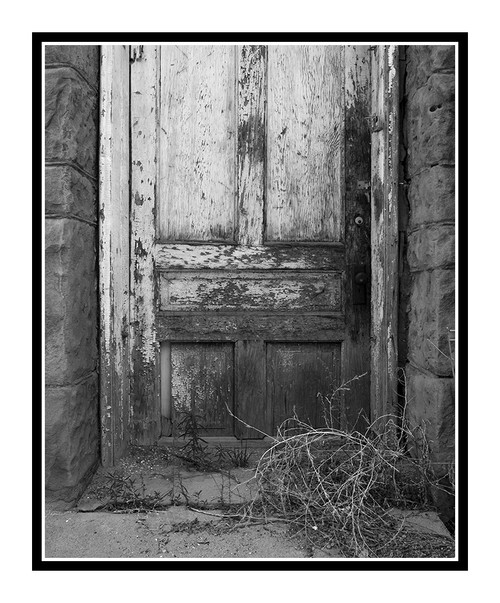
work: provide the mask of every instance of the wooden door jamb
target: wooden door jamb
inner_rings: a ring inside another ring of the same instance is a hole
[[[372,132],[371,147],[371,368],[371,390],[370,401],[372,422],[377,420],[376,428],[381,430],[386,423],[388,415],[395,415],[397,408],[397,380],[398,348],[397,344],[398,322],[398,191],[399,149],[399,45],[372,47],[371,83],[372,91],[372,109],[370,118]]]
[[[99,392],[101,437],[101,461],[104,466],[112,466],[125,451],[129,437],[130,407],[129,363],[129,209],[130,201],[129,178],[129,103],[130,99],[129,82],[129,47],[122,45],[101,46],[99,165],[99,228],[98,255],[99,261],[99,353],[100,359]]]

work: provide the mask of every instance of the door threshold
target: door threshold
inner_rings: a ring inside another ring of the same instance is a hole
[[[274,440],[270,437],[266,437],[259,439],[239,439],[233,436],[200,436],[209,448],[218,448],[216,447],[229,448],[256,449],[267,449],[273,444]],[[189,438],[182,436],[178,437],[166,436],[161,436],[158,441],[158,445],[162,446],[178,448],[185,446],[189,439]]]

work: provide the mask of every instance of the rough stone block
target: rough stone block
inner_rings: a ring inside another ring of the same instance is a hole
[[[421,46],[411,45],[407,47],[406,55],[407,61],[407,74],[406,83],[407,95],[411,93],[425,84],[431,74],[438,72],[452,72],[455,68],[455,50],[454,46]]]
[[[73,219],[46,219],[45,256],[46,260],[45,281],[45,367],[46,385],[61,385],[70,383],[96,369],[98,356],[97,345],[97,296],[95,227]]]
[[[454,164],[455,158],[455,136],[454,75],[446,74],[433,74],[425,86],[418,89],[408,102],[407,109],[407,126],[409,130],[408,139],[408,173],[410,177],[419,172],[426,167],[431,167],[438,164]]]
[[[97,143],[98,121],[97,95],[76,72],[66,67],[46,70],[45,75],[45,152],[47,161],[71,161],[76,163],[93,177],[97,177]]]
[[[71,166],[49,166],[45,170],[45,214],[50,215],[60,215],[71,214],[90,221],[96,221],[97,201],[97,185]]]
[[[433,456],[433,460],[443,463],[446,459],[450,461],[454,460],[455,430],[455,380],[451,378],[439,378],[435,376],[424,374],[410,366],[406,370],[408,405],[406,411],[410,426],[423,428]]]
[[[86,485],[86,479],[90,477],[98,462],[99,454],[99,435],[98,418],[99,408],[97,374],[93,372],[88,378],[78,384],[64,387],[47,387],[45,394],[45,475],[46,497],[48,501],[59,500],[71,503],[81,494]]]
[[[455,232],[454,225],[445,225],[441,224],[428,226],[411,233],[408,236],[408,243],[407,254],[410,271],[416,271],[454,266],[455,256]]]
[[[427,223],[448,220],[455,221],[455,168],[436,165],[413,177],[408,190],[408,197],[410,208],[410,217],[409,222],[410,228]]]
[[[62,64],[68,64],[73,66],[78,69],[97,90],[99,86],[100,51],[99,46],[69,45],[47,45],[45,48],[45,65]]]
[[[408,356],[412,364],[443,377],[452,375],[452,363],[446,356],[450,355],[449,330],[455,329],[455,270],[436,269],[431,271],[425,271],[413,274],[409,302],[408,325]],[[454,354],[454,343],[451,348]]]

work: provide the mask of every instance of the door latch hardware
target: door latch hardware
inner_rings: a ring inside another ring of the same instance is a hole
[[[365,265],[353,265],[352,277],[353,305],[362,305],[367,303],[367,289],[369,282],[368,274]]]
[[[384,126],[383,119],[379,118],[379,116],[375,115],[371,115],[365,119],[369,120],[368,121],[371,132],[374,133],[383,130]]]

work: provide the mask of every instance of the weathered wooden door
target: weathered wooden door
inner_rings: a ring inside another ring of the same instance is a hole
[[[369,372],[370,270],[370,54],[368,46],[298,45],[240,46],[167,46],[132,47],[130,82],[131,142],[131,311],[132,339],[131,390],[135,441],[147,442],[171,433],[171,425],[184,411],[196,410],[207,435],[250,438],[273,432],[282,420],[295,414],[317,426],[324,421],[320,395],[329,396],[341,383]],[[369,374],[349,385],[337,421],[352,426],[362,412],[369,416]],[[259,431],[252,430],[233,418],[228,410]]]

